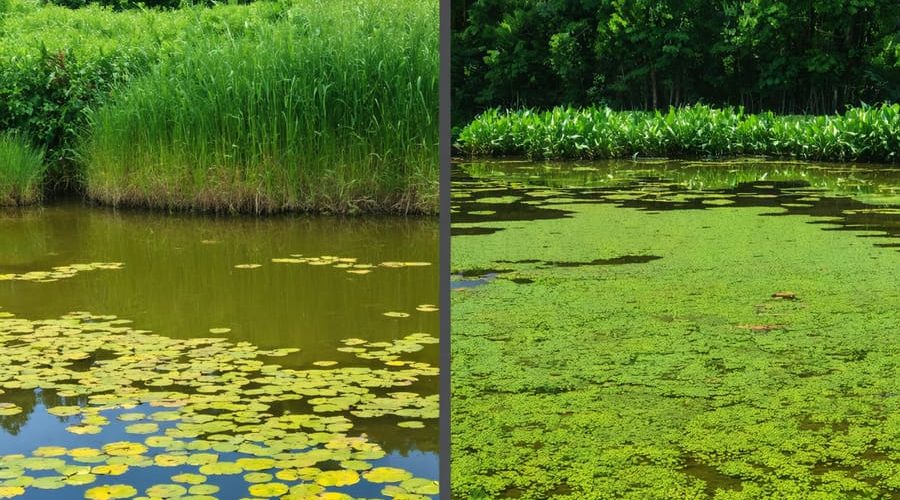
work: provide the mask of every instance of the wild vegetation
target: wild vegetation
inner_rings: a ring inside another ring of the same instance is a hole
[[[0,137],[0,206],[25,204],[32,203],[40,199],[42,182],[44,177],[45,169],[42,152],[35,149],[19,136],[9,133],[2,133]]]
[[[851,108],[841,115],[825,116],[781,116],[770,112],[750,114],[739,108],[716,109],[701,105],[658,111],[614,111],[607,107],[592,107],[581,109],[558,107],[545,112],[531,110],[505,111],[494,109],[481,114],[461,131],[458,142],[462,150],[471,155],[524,155],[539,159],[600,159],[639,156],[690,157],[714,157],[744,155],[764,155],[819,160],[895,162],[900,151],[900,104],[886,105],[875,107]]]
[[[20,0],[10,0],[0,20],[0,130],[17,130],[48,151],[48,185],[78,189],[103,202],[178,208],[266,212],[286,209],[352,211],[435,212],[437,205],[437,119],[438,17],[436,3],[378,2],[267,1],[244,5],[187,6],[170,10],[131,9],[91,6],[75,9]]]
[[[435,206],[437,167],[437,18],[430,4],[373,3],[364,8],[351,3],[321,3],[314,8],[288,10],[280,21],[248,30],[242,35],[194,37],[190,46],[175,57],[165,57],[153,70],[135,81],[92,116],[91,133],[84,147],[87,195],[106,202],[182,208],[213,209],[217,207],[258,212],[320,208],[342,212],[357,210],[428,211]]]
[[[895,331],[900,297],[891,272],[897,265],[897,170],[870,166],[727,162],[705,167],[721,177],[677,176],[701,168],[693,162],[624,161],[549,165],[517,161],[504,164],[461,165],[454,191],[453,293],[452,484],[455,498],[581,499],[630,498],[634,499],[891,498],[898,496],[900,381],[888,375],[900,369]],[[868,179],[860,196],[841,185],[844,180]]]
[[[526,2],[519,0],[461,0],[452,2],[453,56],[453,120],[462,125],[481,112],[492,107],[506,108],[601,105],[617,109],[664,109],[702,102],[716,107],[742,106],[750,112],[841,114],[846,106],[900,100],[900,3],[874,0],[765,0],[734,2],[634,0],[607,0]]]

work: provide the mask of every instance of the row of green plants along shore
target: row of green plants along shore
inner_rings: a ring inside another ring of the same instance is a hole
[[[118,11],[94,5],[73,9],[22,0],[10,0],[4,13],[0,12],[0,133],[6,132],[3,149],[20,151],[17,164],[10,153],[0,157],[0,204],[26,203],[57,189],[75,189],[102,203],[159,208],[262,213],[285,211],[435,213],[438,205],[438,3],[403,0],[301,0],[261,1],[246,5],[189,6],[170,10],[136,9]],[[35,169],[25,156],[44,155],[38,191],[23,169]]]
[[[787,116],[770,113],[747,114],[738,108],[715,109],[704,105],[670,108],[668,112],[618,111],[602,107],[581,108],[559,107],[546,111],[523,110],[505,111],[494,109],[481,114],[459,132],[457,147],[469,156],[525,156],[535,159],[602,159],[638,156],[645,157],[694,158],[758,155],[809,160],[895,162],[900,151],[900,104],[884,104],[879,106],[851,108],[841,115],[825,116]]]

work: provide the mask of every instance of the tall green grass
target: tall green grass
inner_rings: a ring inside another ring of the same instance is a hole
[[[433,212],[437,210],[438,152],[438,10],[436,1],[378,0],[296,0],[277,21],[223,34],[196,33],[178,57],[165,57],[148,74],[136,79],[92,115],[83,146],[84,182],[88,196],[107,203],[170,208],[262,213],[292,210],[343,212]]]
[[[42,152],[35,149],[17,134],[9,132],[0,134],[0,206],[29,204],[40,200],[42,193],[41,189],[46,169]]]
[[[842,115],[828,116],[780,116],[772,113],[746,114],[739,108],[714,109],[703,105],[670,109],[667,113],[651,112],[614,111],[608,108],[557,108],[543,112],[529,110],[507,111],[492,110],[482,114],[460,132],[458,141],[461,149],[469,155],[524,155],[538,159],[599,159],[638,156],[691,157],[715,157],[745,155],[766,155],[816,160],[895,162],[900,151],[900,104],[885,104],[878,107],[852,108]]]

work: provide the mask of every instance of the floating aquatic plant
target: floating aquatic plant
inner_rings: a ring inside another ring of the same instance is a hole
[[[573,178],[570,170],[554,165],[530,164],[537,177],[490,165],[466,169],[482,175],[453,186],[471,196],[454,200],[462,216],[454,218],[453,272],[503,270],[502,277],[453,295],[452,484],[455,498],[823,498],[894,498],[900,491],[900,407],[898,315],[897,252],[856,237],[877,225],[880,242],[891,243],[896,220],[885,218],[850,221],[834,212],[847,205],[865,208],[839,190],[780,180],[755,182],[760,170],[738,172],[751,178],[690,187],[668,173],[677,168],[628,163],[632,176],[624,179],[606,164],[596,165],[598,177]],[[485,205],[470,200],[513,193],[521,200],[498,203],[493,216],[470,216]],[[628,265],[581,265],[592,262],[617,262],[618,256],[661,256]],[[815,208],[772,209],[815,193]],[[822,231],[827,215],[847,231]],[[702,200],[735,200],[719,207]],[[406,493],[388,484],[382,493]],[[844,174],[821,175],[823,182]]]
[[[395,392],[423,378],[438,375],[437,367],[412,360],[382,368],[344,367],[335,362],[319,363],[316,369],[297,370],[264,363],[259,357],[285,356],[297,349],[260,349],[247,342],[233,343],[221,338],[172,339],[134,328],[116,317],[74,312],[58,319],[30,320],[9,315],[0,319],[0,343],[6,355],[0,361],[0,389],[39,389],[83,400],[85,404],[48,407],[47,412],[70,423],[67,429],[76,434],[98,434],[113,420],[122,422],[131,439],[108,442],[99,447],[67,448],[50,444],[36,446],[31,456],[7,455],[0,458],[0,497],[26,495],[29,488],[54,489],[92,484],[85,497],[96,499],[130,498],[139,492],[131,485],[106,482],[137,468],[179,468],[178,473],[142,492],[153,499],[215,494],[219,487],[206,481],[220,475],[242,476],[253,496],[309,495],[345,495],[336,489],[365,480],[359,472],[373,469],[372,462],[386,456],[379,445],[354,431],[354,423],[344,412],[361,419],[389,415],[421,419],[437,419],[438,395],[422,396],[413,392]],[[360,349],[357,356],[389,362],[438,340],[422,332],[389,342],[350,341]],[[273,403],[290,400],[307,400],[309,413],[272,412]],[[25,480],[29,470],[59,474]],[[224,454],[238,454],[232,461],[219,459]],[[119,412],[114,420],[108,412]]]
[[[49,271],[34,271],[21,274],[0,274],[0,281],[9,280],[44,282],[50,282],[75,277],[78,273],[99,270],[118,270],[124,267],[124,263],[114,262],[93,262],[95,263],[77,264],[73,264],[66,266],[60,266],[54,267]]]
[[[401,262],[389,261],[378,264],[358,263],[358,259],[353,257],[325,256],[321,256],[305,257],[301,254],[291,254],[290,258],[274,258],[270,260],[274,263],[287,264],[303,264],[315,266],[330,266],[337,269],[342,269],[351,274],[368,274],[377,268],[393,268],[416,267],[431,266],[430,262]]]

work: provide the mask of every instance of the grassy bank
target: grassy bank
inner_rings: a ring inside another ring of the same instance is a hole
[[[404,1],[362,3],[306,1],[286,13],[285,19],[240,35],[198,37],[179,57],[166,58],[95,114],[84,150],[87,195],[108,203],[161,207],[269,212],[284,210],[431,212],[436,209],[437,149],[437,9],[430,3],[412,5]]]
[[[0,138],[0,206],[29,204],[39,200],[41,196],[41,189],[46,169],[42,152],[35,149],[19,136],[11,133],[1,133]]]
[[[435,2],[365,2],[301,0],[165,10],[114,10],[93,6],[73,10],[24,0],[10,0],[6,16],[0,16],[0,130],[18,129],[48,152],[48,184],[71,186],[106,204],[260,213],[287,210],[357,212],[434,213],[437,209],[438,8]]]
[[[557,108],[543,112],[527,110],[505,111],[493,110],[483,113],[460,132],[459,147],[468,155],[525,155],[537,159],[599,159],[637,156],[670,157],[717,157],[743,155],[765,155],[816,160],[894,162],[900,149],[900,104],[868,108],[853,108],[842,115],[826,116],[780,116],[772,113],[746,114],[735,108],[714,109],[703,105],[670,109],[668,113],[617,111],[606,108]]]

